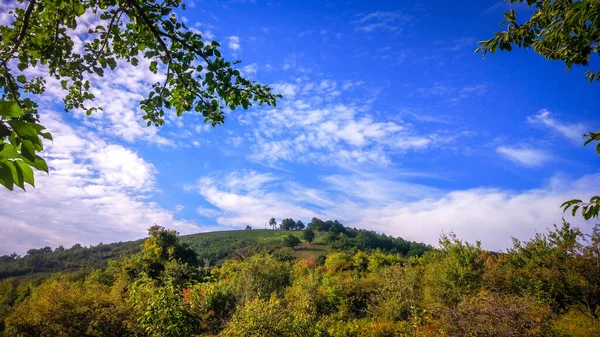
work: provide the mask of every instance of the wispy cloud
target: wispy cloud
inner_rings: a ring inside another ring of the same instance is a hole
[[[344,82],[340,84],[332,80],[321,81],[300,81],[293,83],[286,82],[273,85],[274,91],[283,93],[285,97],[275,109],[263,109],[259,112],[251,112],[240,116],[241,123],[249,128],[246,136],[251,147],[250,159],[257,161],[273,163],[278,161],[301,162],[310,162],[330,165],[363,164],[389,164],[391,155],[398,155],[407,151],[427,149],[431,145],[433,135],[419,133],[409,124],[376,116],[371,112],[372,108],[366,100],[349,101],[344,98],[345,92],[359,86],[360,82]]]
[[[241,228],[249,224],[256,228],[272,217],[280,219],[292,216],[298,218],[308,219],[315,213],[305,207],[298,205],[291,192],[285,199],[277,192],[271,190],[275,181],[275,177],[269,174],[263,174],[253,171],[242,171],[240,172],[232,172],[224,176],[215,175],[202,178],[193,186],[187,189],[197,191],[209,203],[216,208],[199,207],[197,211],[204,216],[217,218],[218,223],[224,228]],[[277,185],[283,183],[277,179]]]
[[[253,63],[242,67],[241,70],[245,75],[254,75],[256,74],[258,70],[258,65],[255,63]]]
[[[544,151],[530,148],[516,147],[512,147],[500,146],[496,148],[496,152],[508,159],[514,162],[524,166],[531,167],[537,167],[542,165],[551,160],[552,158],[549,154]]]
[[[527,117],[528,122],[534,125],[540,125],[549,129],[567,138],[577,142],[581,142],[583,135],[586,131],[586,127],[582,124],[578,123],[577,124],[564,122],[558,120],[553,117],[551,112],[546,109],[542,109],[535,115]]]
[[[356,29],[363,32],[370,33],[378,31],[387,31],[396,32],[400,31],[412,20],[411,16],[399,11],[377,11],[361,15],[354,23],[356,25]]]
[[[471,48],[474,50],[477,46],[477,39],[473,37],[462,37],[456,39],[448,40],[444,40],[436,41],[435,44],[439,46],[442,50],[447,51],[453,51],[455,52],[460,51],[466,48]]]
[[[430,86],[417,89],[415,93],[418,95],[425,97],[439,97],[445,100],[449,103],[457,103],[467,98],[483,96],[489,88],[489,85],[484,83],[469,85],[457,86],[439,82],[435,82]]]
[[[228,43],[229,48],[235,51],[241,49],[240,40],[241,39],[237,36],[230,36],[228,39],[229,42]]]
[[[104,76],[87,75],[91,83],[91,91],[96,97],[86,105],[103,108],[89,116],[80,110],[72,111],[74,115],[93,131],[101,135],[117,137],[128,142],[134,142],[138,140],[143,140],[150,143],[169,146],[173,145],[173,141],[158,134],[159,130],[154,127],[147,127],[142,119],[143,113],[139,108],[139,103],[151,89],[153,83],[164,81],[164,75],[160,73],[155,74],[149,70],[150,60],[140,59],[139,64],[136,68],[122,59],[117,62],[117,68],[113,71],[106,71]],[[40,97],[44,105],[49,106],[62,99],[66,93],[62,88],[60,82],[53,77],[48,75],[42,67],[26,69],[26,74],[30,76],[43,76],[47,82],[47,89],[45,94]]]

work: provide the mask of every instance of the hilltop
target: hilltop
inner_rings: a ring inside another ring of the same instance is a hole
[[[303,230],[266,230],[262,229],[219,231],[180,236],[181,241],[195,251],[201,264],[212,266],[217,265],[230,258],[249,256],[262,251],[275,254],[284,259],[304,258],[315,259],[329,251],[352,251],[360,250],[367,251],[377,249],[387,252],[419,256],[431,247],[426,245],[369,231],[345,227],[337,221],[321,221],[317,224],[308,226],[311,230],[316,228],[313,242],[309,243],[302,239]],[[10,255],[0,256],[0,279],[11,277],[26,277],[41,276],[57,272],[82,272],[106,268],[109,260],[117,260],[140,252],[143,239],[133,241],[102,244],[86,247],[76,244],[68,249],[61,246],[56,248],[46,247],[38,249],[30,249],[25,256]],[[283,239],[290,235],[296,236],[300,241],[296,247],[292,248],[286,246]]]

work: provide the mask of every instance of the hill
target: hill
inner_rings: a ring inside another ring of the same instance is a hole
[[[377,249],[387,252],[409,255],[420,255],[430,248],[426,245],[364,230],[348,228],[336,221],[321,221],[318,221],[307,226],[316,233],[314,241],[310,244],[301,240],[298,246],[292,249],[283,245],[283,239],[291,234],[302,239],[302,230],[239,230],[210,232],[181,236],[181,241],[194,250],[202,264],[214,266],[229,258],[248,256],[264,251],[278,255],[285,259],[302,258],[310,258],[314,259],[328,251],[345,251],[360,250],[367,251]],[[38,276],[58,272],[72,272],[106,268],[109,260],[115,260],[138,253],[144,240],[135,241],[121,242],[85,247],[77,244],[67,249],[61,246],[54,249],[47,247],[29,250],[25,256],[10,255],[0,256],[0,279],[11,277]]]

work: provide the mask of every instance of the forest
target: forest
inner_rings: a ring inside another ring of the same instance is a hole
[[[231,253],[213,263],[174,231],[155,226],[149,228],[149,237],[142,242],[129,242],[128,246],[140,245],[139,251],[129,255],[121,249],[118,258],[112,259],[103,267],[73,271],[59,267],[56,271],[5,278],[0,282],[0,329],[2,336],[94,336],[146,336],[150,337],[203,336],[573,336],[598,336],[600,332],[600,225],[589,236],[565,222],[526,241],[514,240],[513,247],[504,252],[488,252],[478,243],[464,242],[453,234],[442,235],[437,248],[367,231],[348,228],[337,222],[326,230],[325,222],[315,218],[304,230],[244,230],[221,233],[231,241]],[[251,233],[256,236],[277,233],[266,245],[248,243],[242,247],[235,244]],[[48,260],[60,260],[68,251],[75,257],[80,246],[62,251],[46,253]],[[319,247],[311,254],[301,254],[306,248]],[[2,269],[10,265],[3,256]],[[25,261],[32,256],[12,258]],[[40,250],[32,250],[37,257]]]

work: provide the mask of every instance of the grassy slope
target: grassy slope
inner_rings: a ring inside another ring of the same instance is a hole
[[[207,258],[213,263],[232,254],[237,250],[241,250],[245,248],[262,249],[275,249],[281,247],[281,242],[284,237],[290,234],[294,234],[302,240],[302,231],[263,230],[236,230],[232,231],[224,231],[203,233],[181,236],[182,241],[189,244],[199,255],[201,259]],[[315,241],[312,245],[306,242],[302,242],[299,246],[295,248],[295,256],[302,258],[313,258],[325,252],[326,247],[321,242],[325,234],[317,233]]]
[[[106,267],[108,260],[121,258],[139,252],[143,239],[134,241],[114,243],[88,248],[68,249],[62,252],[55,252],[33,257],[27,257],[11,261],[0,262],[0,279],[12,276],[29,276],[46,274],[56,272],[74,272],[79,270]],[[181,236],[182,241],[189,244],[198,254],[201,262],[206,258],[212,266],[230,257],[264,250],[271,251],[280,248],[282,239],[291,233],[302,239],[302,232],[298,231],[263,230],[235,230],[203,233]],[[318,234],[312,246],[305,242],[295,249],[294,255],[301,258],[313,258],[325,252],[326,246],[317,243],[325,234]]]

